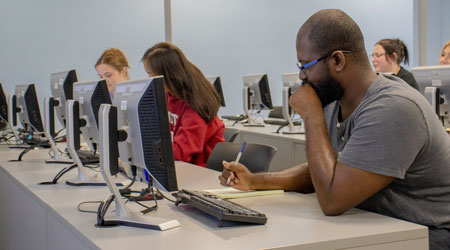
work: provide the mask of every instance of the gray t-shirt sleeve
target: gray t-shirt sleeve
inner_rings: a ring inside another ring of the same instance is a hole
[[[352,122],[353,129],[348,141],[343,149],[339,154],[338,161],[349,166],[379,174],[403,179],[407,170],[417,156],[423,146],[427,136],[423,132],[426,125],[419,109],[415,103],[405,97],[380,95],[373,100],[365,103],[359,107]]]

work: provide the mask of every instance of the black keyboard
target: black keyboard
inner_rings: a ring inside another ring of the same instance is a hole
[[[223,119],[235,121],[240,121],[248,118],[246,117],[248,116],[240,114],[242,115],[222,115],[221,118]]]
[[[94,164],[99,163],[99,156],[98,152],[92,151],[93,150],[89,150],[79,149],[81,150],[77,150],[78,157],[79,157],[83,164]]]
[[[277,120],[267,119],[263,121],[265,122],[263,123],[271,125],[286,126],[288,125],[288,121],[284,120]],[[293,125],[296,126],[300,126],[302,123],[299,121],[293,121]]]
[[[250,223],[255,224],[265,224],[267,221],[267,217],[263,214],[238,204],[222,198],[214,194],[204,191],[192,191],[184,189],[174,194],[177,198],[176,206],[181,203],[190,205],[212,216],[213,216],[219,220],[219,227],[221,227],[225,221],[240,222]]]

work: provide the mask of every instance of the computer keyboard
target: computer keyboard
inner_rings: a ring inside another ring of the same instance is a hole
[[[265,119],[264,122],[265,124],[274,125],[283,126],[287,126],[289,122],[283,119]],[[293,124],[295,126],[300,126],[302,123],[299,121],[294,121]]]
[[[92,164],[99,163],[99,156],[98,152],[95,152],[91,150],[79,149],[81,150],[77,150],[78,157],[79,157],[81,161],[85,164]]]
[[[212,216],[213,216],[219,220],[219,227],[223,226],[223,223],[227,221],[242,222],[256,224],[265,224],[267,221],[267,217],[263,214],[251,209],[245,207],[236,203],[229,201],[209,192],[203,191],[193,191],[184,189],[173,195],[177,197],[176,205],[181,203],[190,205]]]
[[[234,121],[240,121],[248,118],[247,117],[246,115],[239,114],[241,115],[222,115],[221,118],[224,119]]]

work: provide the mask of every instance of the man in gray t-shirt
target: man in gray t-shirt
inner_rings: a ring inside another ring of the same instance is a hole
[[[289,101],[290,106],[303,118],[305,129],[307,162],[278,172],[252,174],[242,164],[224,163],[224,170],[219,179],[224,186],[230,176],[229,186],[239,189],[281,189],[302,192],[315,192],[322,210],[327,215],[339,215],[355,207],[429,226],[430,249],[450,249],[450,139],[433,110],[419,92],[397,77],[378,75],[373,71],[365,49],[363,36],[358,26],[350,17],[340,10],[321,10],[309,18],[299,30],[296,43],[299,75],[304,84],[294,92]]]
[[[327,106],[324,111],[329,139],[338,161],[350,166],[382,175],[394,177],[394,181],[377,193],[358,205],[359,208],[429,226],[431,231],[440,228],[450,228],[450,140],[436,114],[420,93],[407,85],[401,79],[388,75],[379,75],[370,86],[360,104],[346,120],[340,122],[339,117],[340,107],[338,102],[334,102]]]

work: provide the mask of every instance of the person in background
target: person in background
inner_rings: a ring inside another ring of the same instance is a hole
[[[97,61],[95,65],[96,71],[100,78],[106,80],[107,86],[111,97],[113,97],[115,89],[115,84],[118,82],[125,81],[129,80],[128,70],[129,66],[128,61],[124,53],[120,49],[114,48],[109,49],[105,50]]]
[[[446,65],[450,64],[450,41],[447,41],[447,42],[442,49],[438,65]]]
[[[399,77],[374,73],[365,48],[363,35],[357,24],[344,12],[332,9],[318,11],[304,23],[297,34],[296,48],[300,79],[305,83],[294,92],[289,101],[290,106],[303,118],[305,129],[307,162],[278,172],[252,173],[242,164],[223,162],[224,170],[219,178],[222,185],[244,190],[280,189],[305,193],[314,191],[324,214],[334,216],[342,214],[354,207],[423,225],[428,226],[430,250],[450,249],[450,139],[435,112],[421,93],[408,86]]]
[[[380,73],[392,73],[396,76],[402,79],[407,83],[414,88],[418,90],[418,85],[412,73],[400,66],[401,63],[408,64],[409,62],[408,50],[404,43],[398,39],[382,39],[375,44],[372,55],[372,61],[375,72]]]
[[[155,45],[146,51],[142,59],[145,69],[149,77],[163,75],[165,84],[170,127],[172,136],[174,159],[195,164],[201,166],[205,166],[208,158],[212,150],[217,143],[224,141],[223,133],[225,128],[224,124],[217,115],[218,110],[220,106],[220,99],[214,87],[197,67],[187,59],[183,52],[174,44],[163,42]]]

